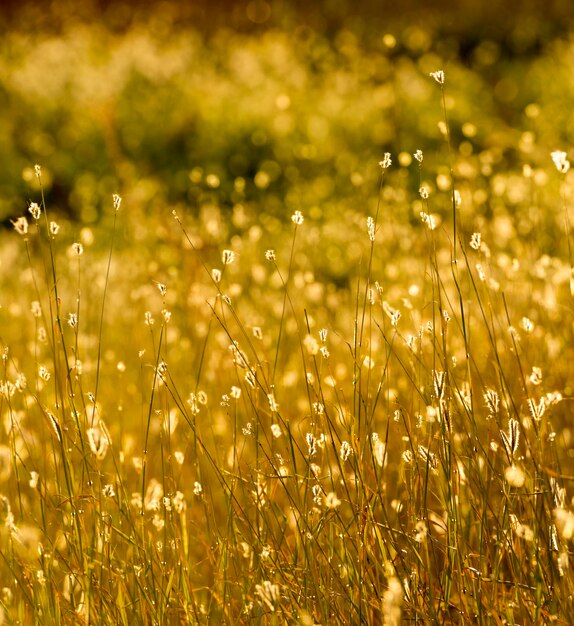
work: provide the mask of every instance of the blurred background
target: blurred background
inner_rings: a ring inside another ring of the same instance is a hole
[[[370,201],[379,173],[377,164],[385,150],[394,154],[392,203],[410,219],[419,214],[404,208],[405,195],[419,190],[419,172],[410,166],[415,149],[425,150],[425,173],[431,187],[440,189],[446,149],[436,123],[442,118],[440,91],[427,74],[442,67],[447,73],[446,98],[456,155],[456,173],[462,184],[471,181],[473,210],[489,217],[508,188],[496,176],[548,164],[548,151],[572,144],[573,46],[571,35],[574,13],[570,1],[422,1],[273,0],[166,2],[56,1],[51,3],[3,1],[0,46],[0,217],[8,227],[35,194],[33,164],[42,164],[47,201],[56,214],[90,224],[99,222],[112,192],[120,191],[144,212],[182,210],[198,216],[213,205],[225,213],[241,203],[242,210],[287,218],[294,208],[305,207],[319,215]],[[526,201],[515,184],[510,203]]]

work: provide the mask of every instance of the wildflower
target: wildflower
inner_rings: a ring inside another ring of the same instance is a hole
[[[542,381],[542,371],[539,367],[533,366],[532,371],[529,377],[530,382],[534,385],[539,385]]]
[[[521,488],[525,483],[526,477],[524,471],[516,465],[513,464],[505,469],[505,478],[508,484],[512,487]]]
[[[515,454],[518,448],[519,440],[519,425],[517,420],[512,417],[509,421],[508,430],[508,434],[500,430],[500,435],[504,446],[507,453],[510,458],[514,457]]]
[[[308,333],[303,341],[303,343],[308,353],[312,356],[318,355],[319,350],[319,345],[315,337]]]
[[[41,211],[41,210],[40,206],[36,203],[35,202],[31,202],[28,208],[29,212],[36,221],[40,219]]]
[[[34,167],[35,174],[38,179],[42,178],[41,177],[41,166],[37,164]]]
[[[56,418],[51,412],[47,411],[46,414],[49,420],[53,430],[57,438],[60,443],[62,442],[62,438],[61,429],[59,424]]]
[[[571,512],[563,508],[555,508],[553,512],[556,526],[561,538],[568,541],[574,536],[574,514]]]
[[[383,301],[382,306],[384,311],[390,319],[392,327],[396,327],[401,317],[401,314],[399,310],[394,308],[390,306],[388,302]]]
[[[271,430],[273,437],[278,438],[282,435],[282,432],[280,427],[279,424],[272,424],[271,426]]]
[[[151,312],[150,311],[146,311],[144,314],[145,321],[144,323],[149,326],[152,326],[155,322],[155,321]]]
[[[36,471],[32,471],[31,470],[30,475],[29,485],[31,489],[36,489],[38,484],[39,479],[39,475]]]
[[[428,229],[432,231],[436,229],[436,221],[434,216],[425,212],[421,212],[420,215],[422,222],[427,225]]]
[[[554,164],[559,172],[564,174],[567,173],[570,167],[570,163],[567,157],[567,153],[562,151],[553,151],[550,155]]]
[[[265,506],[267,502],[266,487],[265,482],[260,481],[258,476],[255,486],[255,490],[252,491],[252,495],[256,503],[260,506]]]
[[[446,372],[442,371],[435,370],[433,373],[433,379],[435,395],[436,399],[442,400],[444,396],[445,388],[446,376]]]
[[[391,154],[387,152],[384,155],[383,160],[379,162],[379,166],[384,170],[388,169],[392,163]]]
[[[26,217],[18,217],[16,221],[12,221],[14,228],[19,235],[26,235],[28,232],[28,222]]]
[[[364,359],[362,364],[365,368],[369,370],[373,369],[375,365],[375,362],[368,354]]]
[[[239,399],[241,396],[241,390],[240,388],[236,386],[232,386],[231,389],[230,394],[231,398],[235,399]]]
[[[476,233],[476,232],[472,234],[471,239],[469,244],[471,248],[477,251],[480,250],[481,246],[481,233]]]
[[[276,604],[280,598],[279,586],[276,584],[272,584],[269,580],[265,580],[262,585],[257,584],[255,587],[257,595],[258,595],[263,603],[268,607],[270,611],[275,612]]]
[[[537,402],[532,399],[528,399],[527,402],[529,410],[532,416],[535,421],[539,421],[545,413],[546,406],[546,402],[545,397],[543,397]]]
[[[484,399],[491,415],[496,415],[498,412],[500,403],[498,393],[493,389],[487,389],[484,395]]]
[[[142,496],[141,492],[133,492],[130,499],[130,505],[135,508],[141,510],[142,510],[143,507],[143,503]]]
[[[102,491],[103,495],[108,498],[113,498],[115,495],[115,490],[113,485],[111,484],[107,484],[103,487]]]
[[[122,198],[117,194],[113,194],[112,198],[113,200],[113,206],[115,211],[117,211],[120,209],[121,201],[122,203]]]
[[[78,322],[78,318],[76,313],[70,313],[68,316],[68,325],[73,328],[77,327]]]
[[[42,316],[42,311],[40,303],[37,301],[33,301],[31,304],[31,311],[32,315],[36,318],[38,318]]]
[[[374,220],[370,215],[367,219],[367,231],[370,241],[374,241],[375,239],[375,224]]]
[[[223,250],[222,257],[222,264],[227,265],[232,264],[235,258],[235,253],[231,250],[225,249],[227,250]]]
[[[90,449],[98,460],[103,460],[105,457],[110,444],[110,441],[106,433],[101,430],[97,427],[87,429],[86,433]]]
[[[558,484],[555,478],[551,477],[550,482],[551,491],[556,508],[564,508],[566,500],[566,489]]]
[[[163,297],[165,297],[167,292],[167,288],[165,284],[157,282],[156,285],[158,289],[158,290],[162,296]]]
[[[415,536],[414,538],[416,543],[423,543],[427,535],[427,528],[426,524],[423,519],[416,522],[415,531]]]
[[[270,392],[267,396],[271,412],[276,412],[279,410],[279,406],[275,399],[274,394]]]
[[[340,457],[343,462],[345,462],[353,452],[352,448],[348,441],[344,441],[341,443],[340,452]]]
[[[531,527],[527,525],[521,523],[515,515],[511,513],[510,520],[511,526],[516,536],[528,542],[532,542],[534,538],[534,533]]]
[[[421,186],[419,189],[419,193],[421,197],[421,198],[425,200],[429,198],[429,191],[427,187],[425,186]]]
[[[270,249],[265,252],[265,258],[269,261],[275,261],[276,259],[276,255],[274,250]]]
[[[51,375],[50,373],[45,366],[40,366],[38,370],[38,375],[40,379],[46,382],[50,379]]]
[[[445,81],[445,75],[443,70],[437,70],[439,71],[431,72],[430,75],[438,84],[443,85],[444,85]]]
[[[212,280],[216,283],[220,283],[222,275],[221,270],[214,268],[211,273]]]
[[[422,164],[423,160],[423,154],[422,150],[418,149],[413,155],[415,159],[419,164],[419,165]]]
[[[254,374],[251,370],[248,370],[245,374],[244,378],[248,385],[253,389],[255,389],[256,385],[256,378]]]
[[[176,461],[179,465],[182,465],[185,459],[185,457],[184,453],[178,450],[174,452],[174,457]]]
[[[191,392],[189,397],[187,400],[187,404],[189,405],[192,415],[196,415],[199,414],[200,410],[198,401],[197,397],[195,393]]]
[[[160,503],[162,500],[164,494],[162,486],[156,479],[152,478],[149,483],[144,498],[144,506],[145,510],[150,511],[160,511]]]
[[[83,245],[77,242],[72,244],[72,250],[75,255],[80,256],[83,254]]]
[[[54,237],[59,233],[60,227],[55,221],[51,221],[49,225],[49,230],[50,234]]]
[[[520,325],[523,330],[527,333],[530,334],[534,329],[534,323],[527,317],[523,317],[521,320]]]
[[[329,509],[334,509],[338,508],[341,504],[341,502],[338,498],[334,492],[329,492],[325,497],[325,506]]]
[[[316,454],[317,450],[317,444],[316,437],[311,433],[307,433],[306,436],[306,440],[308,447],[308,452],[309,456],[313,456]]]
[[[196,481],[195,480],[193,491],[194,495],[199,497],[202,493],[203,492],[203,488],[200,482]]]
[[[403,597],[403,589],[399,579],[394,576],[388,580],[388,587],[383,594],[383,609],[384,623],[388,626],[399,626],[401,619],[401,608]]]
[[[298,210],[297,209],[291,217],[292,222],[297,225],[301,225],[303,223],[304,219],[303,215],[302,215],[301,211]]]
[[[177,490],[175,494],[172,498],[171,502],[176,513],[181,514],[186,508],[186,503],[185,498],[183,493]]]
[[[386,448],[386,444],[377,437],[375,439],[375,433],[373,433],[373,456],[377,465],[381,468],[385,467],[387,460]]]

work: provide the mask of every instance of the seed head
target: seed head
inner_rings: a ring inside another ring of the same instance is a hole
[[[551,153],[551,157],[556,167],[559,172],[565,174],[570,168],[570,163],[567,157],[567,153],[562,151],[554,151]]]
[[[235,253],[231,250],[227,249],[223,251],[222,256],[222,261],[224,265],[227,265],[232,264],[235,258]]]
[[[370,241],[374,241],[375,239],[375,224],[374,220],[370,215],[367,219],[367,230]]]
[[[470,241],[470,247],[475,250],[480,250],[482,242],[481,239],[481,233],[476,233],[476,232],[472,234]]]
[[[29,212],[35,220],[39,220],[41,214],[41,210],[40,206],[36,203],[35,202],[31,202],[28,208]]]
[[[384,170],[388,169],[392,163],[391,154],[387,152],[388,153],[385,153],[383,158],[384,159],[379,162],[379,166]]]
[[[431,74],[430,75],[435,81],[441,85],[444,85],[445,81],[445,75],[443,70],[438,70],[434,72],[429,73]]]
[[[334,492],[329,492],[325,497],[325,506],[329,509],[334,509],[339,507],[341,503],[337,496]]]
[[[303,214],[298,210],[297,209],[291,217],[292,222],[297,225],[301,225],[303,223],[304,219]]]
[[[18,234],[22,235],[26,235],[28,232],[28,222],[26,217],[18,217],[16,221],[12,221],[14,228]]]
[[[340,452],[340,457],[343,462],[347,460],[352,453],[353,451],[351,446],[348,441],[344,441],[341,443]]]
[[[524,485],[526,478],[524,471],[516,465],[513,464],[505,469],[505,478],[508,484],[512,487],[520,488]]]

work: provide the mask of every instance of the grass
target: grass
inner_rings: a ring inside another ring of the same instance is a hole
[[[572,180],[566,155],[553,155],[524,131],[519,137],[524,163],[518,164],[481,128],[501,129],[502,121],[490,110],[472,108],[472,80],[456,65],[452,74],[428,76],[428,57],[417,68],[406,56],[398,59],[393,81],[417,76],[413,99],[435,104],[420,113],[421,145],[358,163],[352,149],[337,153],[346,121],[364,156],[377,151],[356,138],[372,131],[358,115],[336,107],[318,121],[295,83],[310,70],[301,63],[285,80],[293,94],[280,99],[265,79],[258,83],[275,110],[302,109],[309,137],[281,138],[266,103],[259,107],[246,89],[221,143],[206,159],[213,165],[184,170],[186,196],[169,200],[169,186],[179,178],[154,174],[153,150],[143,145],[149,171],[139,183],[134,163],[139,147],[122,138],[116,196],[88,172],[70,193],[85,220],[67,219],[50,205],[58,169],[28,166],[29,213],[14,219],[15,232],[3,233],[0,324],[3,361],[0,407],[4,428],[0,451],[0,520],[1,622],[9,624],[244,624],[517,624],[573,621],[571,555],[574,534],[572,436],[569,420],[572,391],[572,309],[569,208]],[[231,139],[253,134],[258,124],[271,137],[254,169],[228,174],[225,157]],[[263,63],[263,51],[276,50],[277,80],[292,50],[281,33],[251,43],[240,64]],[[329,81],[351,81],[352,71],[338,73],[330,63],[338,56],[322,41],[312,42],[317,61],[327,63],[318,92],[328,104]],[[203,119],[216,125],[224,114],[209,108],[213,94],[197,97]],[[353,37],[342,33],[339,52],[361,69]],[[530,103],[529,121],[544,116],[545,106]],[[558,132],[542,119],[540,136],[556,139]],[[210,83],[235,94],[232,72],[224,84],[214,78]],[[201,67],[203,76],[221,71],[213,60]],[[54,109],[63,97],[53,82]],[[138,110],[126,99],[123,116]],[[115,85],[121,98],[137,97]],[[345,88],[338,98],[355,100]],[[159,61],[147,68],[161,73]]]

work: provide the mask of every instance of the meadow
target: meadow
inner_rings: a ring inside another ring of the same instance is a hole
[[[71,19],[50,30],[10,29],[0,41],[0,93],[4,109],[2,124],[0,334],[3,370],[0,386],[0,624],[389,624],[573,624],[574,453],[572,428],[574,260],[571,218],[574,178],[570,165],[573,40],[555,36],[531,49],[528,30],[516,29],[507,49],[494,40],[477,41],[463,56],[456,40],[441,37],[432,24],[373,34],[348,27],[328,36],[305,26],[244,32],[221,28],[207,36],[176,23],[168,5],[152,19],[123,28]]]

